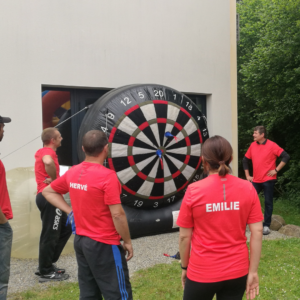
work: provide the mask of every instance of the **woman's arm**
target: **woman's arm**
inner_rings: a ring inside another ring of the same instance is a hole
[[[181,261],[181,265],[183,268],[188,267],[189,259],[190,255],[191,241],[192,236],[193,228],[186,228],[180,227],[179,244],[179,248]],[[187,271],[188,270],[182,270],[182,279],[181,277],[182,282],[182,286],[184,289],[186,279]]]
[[[246,288],[246,293],[247,299],[255,299],[255,296],[259,294],[259,284],[258,269],[261,253],[262,241],[263,229],[262,222],[258,222],[258,223],[249,224],[250,232],[251,230],[250,245],[250,262]]]

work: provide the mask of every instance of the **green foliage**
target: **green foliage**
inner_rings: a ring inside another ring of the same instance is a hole
[[[263,241],[262,254],[259,268],[260,284],[260,294],[256,299],[267,300],[275,299],[277,300],[300,299],[300,291],[299,287],[300,281],[300,262],[299,258],[300,252],[300,239],[294,239]],[[182,300],[183,291],[181,285],[181,270],[178,261],[174,261],[171,265],[162,264],[143,270],[136,272],[131,279],[133,291],[133,299],[138,300],[164,300],[168,299],[177,300]],[[74,300],[79,298],[79,288],[77,283],[61,282],[61,283],[49,285],[47,289],[40,287],[38,289],[16,294],[8,298],[11,300],[37,299],[35,300],[57,299]]]
[[[285,193],[284,197],[290,199],[300,190],[300,134],[298,127],[300,119],[300,0],[243,0],[237,6],[237,10],[240,16],[240,41],[238,45],[238,102],[239,124],[239,156],[243,157],[251,141],[251,133],[255,125],[265,125],[268,131],[270,139],[274,141],[287,151],[292,158],[278,182],[280,190]],[[244,174],[240,164],[240,175]],[[300,207],[300,198],[296,201]]]

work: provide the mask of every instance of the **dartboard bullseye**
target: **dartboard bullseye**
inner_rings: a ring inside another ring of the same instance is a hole
[[[87,113],[83,121],[79,135],[79,141],[88,130],[98,129],[108,133],[110,153],[109,151],[108,164],[109,168],[115,170],[123,188],[122,203],[139,208],[157,208],[168,204],[182,198],[183,193],[189,182],[198,180],[200,175],[201,153],[201,145],[208,136],[205,118],[193,102],[183,94],[164,86],[144,85],[136,85],[117,89],[100,98]]]

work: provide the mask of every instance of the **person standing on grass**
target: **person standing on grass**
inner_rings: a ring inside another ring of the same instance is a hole
[[[121,300],[132,300],[132,293],[127,263],[133,256],[133,250],[126,216],[120,201],[121,186],[115,172],[102,165],[108,154],[108,141],[105,133],[98,130],[92,130],[83,135],[82,148],[86,156],[84,162],[74,166],[61,177],[56,180],[43,190],[44,197],[52,204],[68,214],[76,232],[74,244],[78,266],[78,277],[80,292],[80,299],[102,299]],[[61,195],[69,191],[72,208],[67,204]],[[119,243],[121,237],[124,244]],[[127,251],[127,260],[125,257]]]
[[[259,293],[258,267],[260,258],[262,242],[262,223],[263,217],[258,196],[252,184],[229,174],[229,164],[232,159],[232,148],[227,140],[219,136],[215,136],[205,141],[202,147],[202,158],[204,168],[208,173],[208,177],[200,181],[190,184],[183,199],[178,217],[177,224],[180,228],[179,245],[181,261],[182,275],[181,279],[184,290],[184,300],[212,300],[216,293],[218,300],[241,300],[246,290],[247,298],[254,299]],[[245,233],[246,229],[248,223],[251,232],[250,247],[250,265],[249,262],[249,255]]]
[[[265,204],[264,217],[263,230],[263,234],[266,235],[270,234],[270,227],[273,209],[273,194],[278,172],[284,167],[291,157],[280,147],[275,143],[270,140],[266,139],[266,130],[264,126],[255,126],[253,135],[254,141],[250,146],[243,159],[243,166],[247,180],[251,182],[255,188],[258,194],[264,189]],[[252,160],[253,168],[253,178],[249,173],[249,161]],[[283,159],[276,168],[276,161],[279,156]]]
[[[66,227],[67,215],[59,209],[48,202],[42,194],[43,189],[49,185],[54,180],[59,177],[59,165],[56,153],[57,148],[61,146],[62,137],[59,131],[55,128],[50,127],[43,130],[41,137],[44,147],[38,150],[35,154],[35,174],[37,185],[37,189],[36,204],[41,213],[42,227],[39,246],[39,266],[35,274],[39,276],[39,282],[54,281],[59,281],[68,279],[69,275],[65,273],[65,269],[59,269],[55,264],[58,260],[68,240],[72,233],[70,225]]]
[[[0,159],[0,300],[6,300],[7,294],[10,271],[10,262],[12,243],[13,236],[13,232],[11,227],[8,221],[13,218],[13,214],[12,210],[9,196],[6,182],[5,169],[3,164]],[[4,134],[4,129],[5,123],[10,123],[12,119],[5,117],[0,117],[0,142],[2,141]]]

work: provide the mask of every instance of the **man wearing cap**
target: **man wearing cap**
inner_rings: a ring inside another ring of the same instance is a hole
[[[3,164],[0,159],[0,300],[6,300],[9,279],[10,271],[10,262],[12,242],[13,232],[8,220],[12,219],[13,217],[10,200],[7,188],[5,173],[5,169]],[[0,116],[0,142],[2,141],[4,134],[4,124],[11,122],[10,118]]]
[[[289,161],[290,157],[284,150],[275,143],[268,139],[266,139],[266,130],[264,126],[255,126],[253,135],[254,141],[250,146],[243,159],[243,166],[245,173],[246,179],[252,183],[258,194],[264,189],[265,204],[264,217],[263,230],[263,234],[266,235],[270,234],[270,227],[273,209],[273,192],[277,177],[277,174],[285,165]],[[248,163],[252,159],[253,169],[253,177],[250,176]],[[276,161],[279,156],[282,160],[276,167]]]

